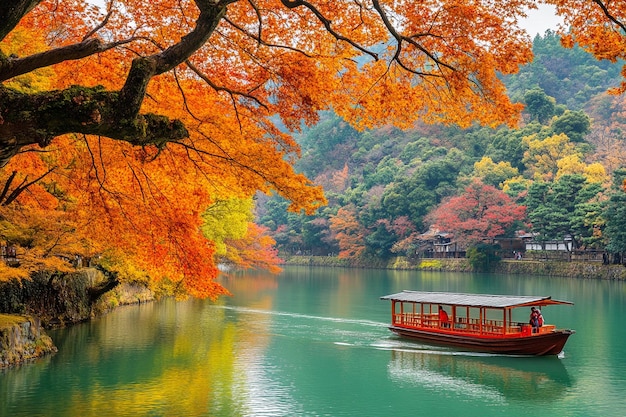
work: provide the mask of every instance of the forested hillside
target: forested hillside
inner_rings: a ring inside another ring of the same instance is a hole
[[[285,212],[288,202],[277,197],[257,199],[257,221],[270,229],[281,253],[333,254],[345,257],[407,255],[415,254],[426,235],[435,231],[448,233],[452,239],[468,249],[496,237],[513,237],[522,233],[534,233],[537,241],[573,239],[575,247],[620,252],[626,250],[626,239],[621,222],[625,222],[623,180],[626,176],[625,130],[626,126],[626,98],[622,95],[608,95],[607,90],[619,84],[621,64],[599,61],[579,48],[563,49],[557,35],[549,31],[534,39],[534,61],[504,79],[512,100],[526,104],[523,119],[517,128],[476,126],[466,129],[450,126],[418,124],[406,131],[391,127],[358,132],[331,112],[324,113],[318,124],[303,131],[298,139],[303,154],[296,167],[325,188],[328,204],[312,217]]]

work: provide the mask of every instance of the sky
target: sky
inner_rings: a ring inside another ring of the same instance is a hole
[[[556,16],[554,6],[548,5],[539,5],[539,10],[530,10],[527,12],[528,16],[525,20],[520,22],[520,26],[525,29],[533,39],[536,34],[543,35],[547,29],[557,30],[557,24],[562,22],[562,19]]]

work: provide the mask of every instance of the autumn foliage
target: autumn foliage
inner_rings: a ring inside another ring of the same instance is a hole
[[[525,217],[525,207],[515,204],[505,193],[493,186],[484,184],[475,179],[460,195],[449,198],[440,204],[428,217],[428,222],[436,229],[440,231],[454,234],[455,241],[465,245],[474,245],[483,241],[490,242],[493,238],[504,235],[507,228],[511,227],[516,221],[521,222]]]
[[[468,126],[475,121],[492,126],[517,123],[521,105],[511,103],[497,75],[511,73],[531,59],[530,37],[515,24],[534,0],[474,1],[443,0],[386,2],[271,0],[202,0],[106,1],[103,10],[84,0],[4,0],[0,6],[0,112],[0,187],[4,187],[0,210],[0,235],[6,245],[17,246],[22,269],[2,269],[0,273],[24,276],[36,269],[68,267],[61,261],[78,256],[106,261],[109,267],[152,280],[167,279],[195,296],[215,297],[227,291],[214,281],[220,255],[246,265],[273,265],[277,260],[261,230],[246,221],[246,233],[237,237],[202,233],[211,209],[217,202],[249,199],[257,192],[278,193],[290,201],[292,211],[311,213],[326,202],[321,189],[292,168],[300,150],[288,132],[317,121],[319,110],[331,109],[360,129],[389,124],[408,128],[418,119]],[[580,23],[574,1],[554,1],[580,28],[571,39],[591,44],[603,34]],[[352,250],[358,252],[358,231],[352,233],[350,212],[337,213],[338,237],[351,241]],[[624,50],[622,33],[612,36],[609,50],[592,49],[595,54],[610,59],[620,58]],[[610,12],[623,21],[624,7],[611,5]],[[619,20],[607,29],[619,29]],[[604,21],[615,21],[605,12]],[[604,16],[595,10],[599,23]]]

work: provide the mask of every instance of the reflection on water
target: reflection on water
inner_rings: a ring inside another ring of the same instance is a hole
[[[458,274],[319,268],[289,268],[282,274],[249,273],[230,276],[226,284],[235,295],[215,302],[192,300],[177,302],[171,300],[145,305],[122,308],[97,320],[52,332],[59,353],[23,367],[0,371],[0,417],[136,416],[259,417],[323,416],[412,417],[436,416],[489,417],[624,417],[626,390],[626,332],[621,331],[626,313],[626,283],[620,282]],[[464,353],[398,338],[388,330],[390,306],[378,297],[405,289],[482,293],[549,294],[555,298],[575,301],[575,308],[552,307],[543,312],[551,322],[578,330],[565,347],[565,357],[530,358]]]
[[[517,357],[438,350],[430,348],[421,349],[418,344],[410,347],[408,343],[398,342],[396,347],[392,341],[387,348],[392,352],[387,371],[392,379],[406,382],[429,389],[451,391],[457,394],[484,399],[488,398],[495,402],[526,401],[531,397],[533,403],[550,402],[562,397],[567,388],[572,386],[572,381],[566,368],[558,357]]]

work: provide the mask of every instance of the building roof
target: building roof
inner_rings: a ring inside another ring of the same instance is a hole
[[[559,304],[574,304],[566,301],[553,300],[548,296],[497,295],[483,294],[473,294],[442,292],[427,292],[404,290],[403,292],[380,297],[382,299],[392,300],[406,302],[464,306],[475,307],[505,308],[509,307],[540,306]]]

